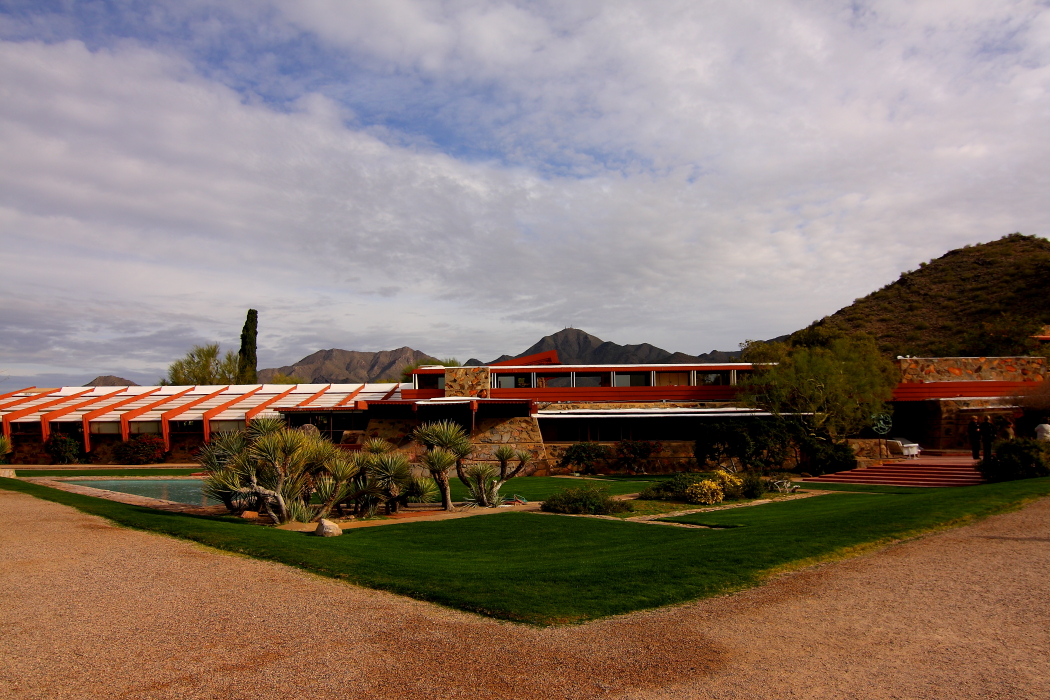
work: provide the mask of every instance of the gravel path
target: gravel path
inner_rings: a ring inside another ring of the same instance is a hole
[[[214,552],[185,542],[112,526],[98,518],[20,494],[0,490],[0,697],[7,698],[445,698],[1050,698],[1050,499],[973,525],[783,577],[763,587],[736,595],[572,627],[538,629],[516,626],[311,576],[287,567]]]

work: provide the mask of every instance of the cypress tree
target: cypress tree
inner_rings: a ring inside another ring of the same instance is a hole
[[[238,383],[245,384],[254,384],[258,382],[257,373],[257,334],[258,312],[254,309],[249,309],[242,331],[240,347],[238,354]]]

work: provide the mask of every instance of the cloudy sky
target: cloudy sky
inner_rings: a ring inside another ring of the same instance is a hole
[[[235,349],[246,309],[260,310],[260,367],[288,363],[320,348],[376,350],[406,346],[462,360],[522,351],[541,336],[571,325],[617,343],[650,342],[668,350],[697,353],[794,331],[953,248],[1014,233],[1050,234],[1050,4],[1032,0],[674,2],[439,0],[54,0],[0,0],[0,377],[0,393],[18,383],[82,383],[105,372],[151,383],[194,343],[215,342]]]

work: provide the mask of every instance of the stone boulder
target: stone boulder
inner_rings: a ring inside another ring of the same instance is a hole
[[[342,534],[342,529],[335,523],[326,519],[322,519],[313,533],[317,536],[325,537],[338,536]]]

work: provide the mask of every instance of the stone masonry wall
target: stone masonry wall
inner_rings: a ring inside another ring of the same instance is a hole
[[[445,397],[469,397],[488,398],[490,387],[490,372],[488,367],[453,367],[445,369]]]
[[[901,372],[901,381],[907,383],[955,381],[977,381],[988,380],[1022,382],[1040,382],[1044,380],[1046,372],[1046,357],[990,357],[974,358],[958,357],[956,358],[902,358],[898,360]]]
[[[534,417],[515,417],[511,418],[484,419],[477,424],[472,440],[476,447],[471,461],[480,462],[496,463],[493,453],[501,446],[507,445],[516,450],[529,452],[532,456],[532,462],[520,475],[547,475],[550,467],[538,423]]]

